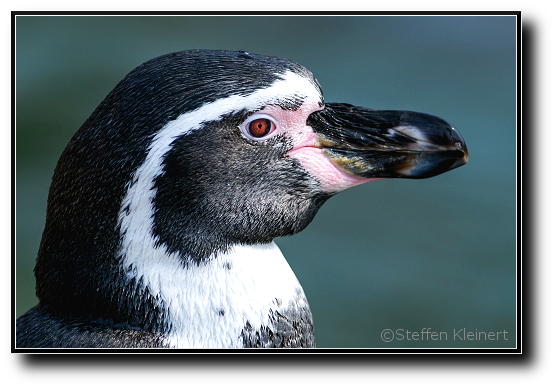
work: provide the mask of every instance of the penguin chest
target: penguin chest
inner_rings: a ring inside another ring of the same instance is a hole
[[[267,245],[234,246],[227,252],[214,257],[206,263],[185,268],[176,260],[170,259],[155,272],[141,274],[144,284],[153,297],[161,303],[167,313],[167,325],[169,329],[166,345],[170,347],[189,348],[296,347],[314,347],[312,316],[303,289],[277,246],[272,243]]]

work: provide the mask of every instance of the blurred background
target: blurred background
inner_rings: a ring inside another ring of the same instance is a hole
[[[516,347],[516,19],[512,17],[407,16],[313,17],[227,17],[17,16],[16,21],[16,316],[35,305],[33,268],[45,220],[48,189],[57,159],[74,133],[119,80],[140,63],[168,52],[197,48],[239,50],[288,58],[310,69],[322,85],[326,102],[344,102],[376,109],[396,109],[420,111],[440,116],[457,128],[466,141],[470,157],[468,165],[427,180],[384,180],[359,186],[336,195],[326,203],[309,226],[301,234],[276,240],[305,290],[313,313],[317,346],[333,348],[458,347]],[[454,340],[454,330],[472,332],[504,332],[495,340]],[[448,334],[441,340],[422,340],[421,329]],[[405,335],[386,343],[380,337],[385,328]],[[407,340],[407,332],[419,332],[419,340]]]

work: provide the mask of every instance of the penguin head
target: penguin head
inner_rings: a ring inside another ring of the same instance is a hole
[[[464,164],[467,160],[467,150],[460,134],[442,119],[425,114],[403,111],[379,111],[342,104],[325,104],[320,84],[307,69],[286,59],[251,54],[246,52],[196,50],[169,54],[146,62],[129,73],[102,102],[71,140],[58,162],[49,194],[46,225],[36,265],[37,293],[42,303],[83,315],[85,310],[97,309],[96,315],[118,317],[146,314],[130,296],[127,308],[116,295],[124,283],[126,296],[133,295],[137,287],[126,283],[122,265],[129,256],[148,254],[150,249],[161,249],[168,255],[174,255],[185,265],[201,265],[236,244],[257,244],[270,242],[273,238],[297,233],[307,226],[323,203],[338,191],[373,180],[392,177],[421,178],[433,176]],[[84,305],[96,293],[93,304]]]

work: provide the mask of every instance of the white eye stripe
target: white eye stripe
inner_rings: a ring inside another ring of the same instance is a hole
[[[240,126],[242,133],[247,139],[255,141],[264,141],[274,136],[278,131],[279,127],[275,118],[267,114],[258,113],[250,116]],[[250,124],[256,120],[260,120],[261,119],[265,119],[271,122],[271,127],[268,133],[260,137],[254,136],[251,132],[249,128]]]
[[[288,99],[292,95],[307,95],[313,100],[322,100],[322,94],[312,81],[288,70],[285,74],[278,74],[279,78],[271,85],[247,95],[235,94],[201,106],[195,110],[184,113],[160,129],[149,145],[145,161],[137,169],[127,185],[127,192],[121,204],[118,223],[121,240],[119,255],[123,258],[120,265],[128,280],[136,280],[144,293],[151,295],[153,303],[167,311],[165,321],[170,327],[170,335],[185,339],[177,344],[183,347],[195,346],[200,330],[195,326],[192,330],[189,325],[195,325],[203,321],[194,318],[199,310],[196,301],[182,296],[199,292],[197,288],[204,283],[184,281],[184,279],[197,279],[197,276],[187,277],[190,269],[184,267],[178,253],[169,254],[164,243],[159,243],[153,231],[155,216],[154,199],[158,190],[153,183],[155,179],[164,173],[164,165],[165,155],[172,149],[175,139],[201,129],[206,122],[220,120],[227,115],[248,111],[252,112]],[[255,327],[268,326],[267,322],[256,320],[259,315],[249,315],[251,324]],[[231,346],[227,343],[211,342],[203,346],[222,347]],[[245,312],[236,312],[226,316],[244,316]],[[277,127],[269,136],[282,132],[281,127]],[[190,291],[183,291],[183,284],[189,284]],[[257,311],[268,311],[268,307],[255,309]],[[242,320],[238,333],[245,327]],[[272,123],[277,124],[279,120],[273,119]],[[198,327],[205,328],[206,324]]]

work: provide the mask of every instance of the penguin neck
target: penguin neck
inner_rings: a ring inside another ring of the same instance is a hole
[[[154,231],[156,186],[146,189],[139,172],[130,186],[121,206],[119,216],[120,247],[118,252],[119,262],[127,284],[135,285],[134,293],[142,300],[148,301],[160,315],[154,320],[161,323],[157,327],[165,333],[166,345],[170,347],[243,347],[246,338],[252,335],[244,333],[262,332],[272,326],[273,312],[291,309],[308,308],[303,289],[278,247],[272,242],[256,244],[245,244],[229,241],[212,249],[212,253],[201,260],[191,259],[187,251],[170,249]],[[199,239],[199,233],[192,232],[185,236],[197,244],[211,242]],[[199,222],[203,222],[200,214]]]
[[[302,287],[279,249],[271,240],[253,243],[234,241],[221,234],[214,235],[219,241],[215,244],[202,233],[203,229],[187,229],[187,233],[180,234],[180,247],[205,244],[209,253],[200,258],[191,256],[187,249],[172,250],[155,230],[157,185],[153,185],[153,174],[145,174],[140,167],[132,181],[121,205],[118,220],[120,243],[118,254],[119,262],[127,283],[135,285],[135,295],[153,305],[158,315],[154,321],[162,323],[156,327],[164,331],[167,347],[242,347],[252,343],[259,333],[266,333],[275,326],[276,314],[304,314],[304,320],[312,324],[309,308]],[[207,214],[196,214],[197,226],[202,225]],[[174,227],[179,228],[181,224],[174,222]],[[143,175],[150,175],[148,180]]]

